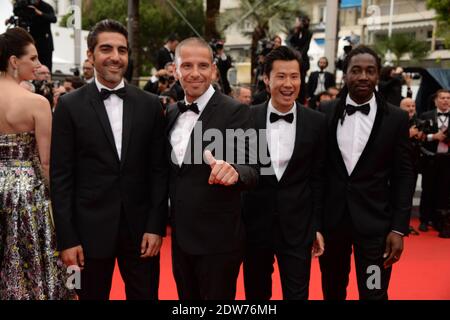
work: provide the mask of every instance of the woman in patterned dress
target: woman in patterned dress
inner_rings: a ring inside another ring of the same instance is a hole
[[[34,79],[34,72],[40,65],[33,39],[24,29],[13,28],[0,35],[0,299],[31,299],[35,300],[54,299],[69,299],[74,296],[73,291],[67,288],[66,283],[68,275],[59,258],[56,248],[55,235],[50,208],[48,183],[51,128],[51,113],[48,101],[44,97],[28,92],[18,84],[24,80]]]

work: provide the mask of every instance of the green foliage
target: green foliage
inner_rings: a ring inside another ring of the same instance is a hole
[[[402,56],[409,53],[412,59],[418,61],[426,57],[430,50],[430,46],[427,42],[417,41],[413,35],[405,34],[393,34],[390,39],[386,36],[376,41],[374,48],[381,57],[384,57],[388,50],[395,55],[396,59],[396,65],[399,65],[400,60]]]
[[[139,42],[141,62],[141,75],[149,75],[154,62],[156,62],[156,54],[158,49],[163,46],[166,37],[172,33],[176,33],[181,39],[195,35],[193,31],[188,26],[166,1],[141,1],[139,11],[140,28],[139,37]],[[107,18],[118,20],[126,26],[127,22],[127,1],[119,0],[94,0],[87,6],[83,3],[83,18],[82,25],[83,29],[88,30],[99,21]],[[203,0],[171,0],[175,5],[183,14],[198,32],[203,36],[204,17]]]
[[[236,25],[244,36],[251,36],[251,69],[254,70],[256,62],[256,53],[259,40],[263,39],[267,37],[272,37],[276,34],[281,32],[288,33],[288,30],[294,26],[295,17],[302,14],[301,7],[301,0],[241,0],[238,8],[229,11],[220,15],[219,26],[219,30],[223,31],[232,25]],[[254,83],[254,75],[252,72],[252,83]]]
[[[235,24],[242,29],[243,35],[251,35],[253,31],[247,31],[245,27],[247,23],[248,25],[263,27],[268,36],[272,36],[279,32],[283,32],[287,33],[289,29],[293,27],[295,17],[303,13],[299,8],[302,1],[296,0],[267,0],[263,1],[259,0],[241,0],[238,8],[221,15],[219,24],[220,25],[219,29],[224,30],[231,25]]]
[[[427,0],[427,7],[430,9],[435,9],[437,14],[437,18],[436,19],[438,23],[437,36],[444,38],[445,42],[447,48],[450,48],[450,0]]]

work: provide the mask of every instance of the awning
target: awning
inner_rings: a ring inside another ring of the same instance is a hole
[[[393,23],[392,27],[394,30],[409,29],[414,29],[428,27],[433,27],[433,21],[415,21],[413,22]],[[369,29],[374,30],[386,30],[390,29],[388,24],[383,24],[376,27],[369,26],[372,27]]]
[[[360,7],[361,7],[361,0],[341,0],[341,4],[340,7],[343,8]]]

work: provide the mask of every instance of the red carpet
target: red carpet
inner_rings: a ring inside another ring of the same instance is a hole
[[[450,300],[450,239],[444,239],[437,237],[437,232],[433,231],[422,233],[418,236],[412,235],[405,239],[405,249],[400,262],[394,265],[390,284],[389,295],[391,300]],[[170,237],[165,237],[161,253],[161,274],[159,296],[161,300],[171,300],[178,299],[175,283],[172,274],[171,264]],[[322,300],[320,273],[318,260],[314,259],[312,265],[310,287],[310,300]],[[125,299],[124,286],[119,272],[116,267],[110,299]],[[348,299],[358,299],[358,295],[353,260],[352,258],[352,269],[348,291]],[[281,299],[282,295],[278,271],[276,270],[273,276],[273,299]],[[242,271],[238,280],[237,299],[245,299]],[[413,225],[417,231],[418,221],[413,219]]]

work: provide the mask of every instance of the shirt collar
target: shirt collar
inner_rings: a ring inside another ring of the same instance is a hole
[[[372,98],[368,101],[362,104],[359,104],[354,101],[350,96],[349,94],[347,95],[346,100],[346,104],[350,104],[356,106],[358,106],[363,105],[368,103],[370,106],[371,110],[375,110],[377,105],[376,102],[376,97],[374,92]]]
[[[196,103],[200,112],[205,108],[209,101],[211,99],[215,92],[215,91],[211,84],[208,89],[199,97],[195,100],[194,99],[193,103]],[[185,102],[187,105],[189,104],[185,97]]]
[[[295,118],[297,111],[296,105],[295,101],[294,103],[290,110],[284,113],[283,113],[279,111],[273,106],[272,102],[272,98],[271,98],[268,103],[268,114],[272,113],[271,112],[281,115],[285,115],[289,113],[293,113]]]
[[[124,87],[125,85],[123,78],[120,83],[114,88],[112,89],[105,86],[98,81],[97,77],[96,76],[94,81],[95,81],[97,88],[99,92],[103,89],[109,90],[109,91],[113,90],[117,90]]]

